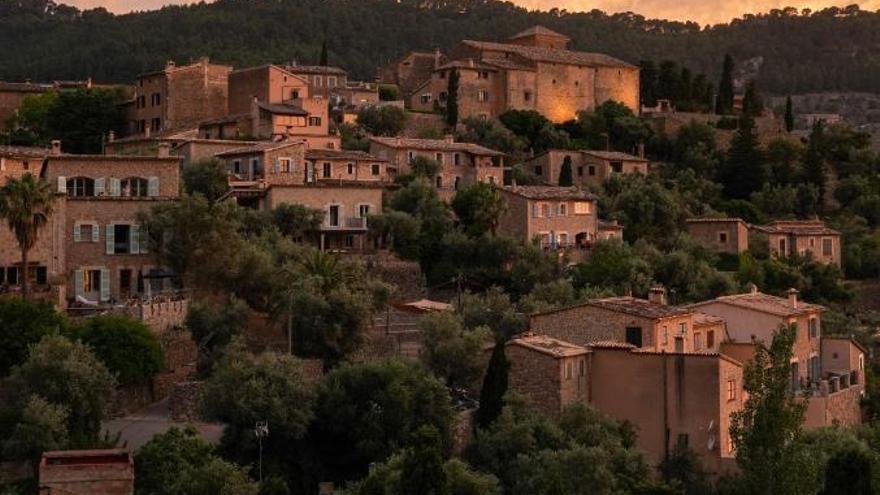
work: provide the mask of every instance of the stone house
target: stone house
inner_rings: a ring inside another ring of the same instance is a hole
[[[314,65],[298,65],[295,64],[286,66],[286,70],[307,81],[312,95],[316,96],[320,96],[327,100],[339,89],[347,86],[348,80],[347,72],[339,67]]]
[[[380,84],[396,86],[401,96],[405,99],[410,95],[414,93],[417,88],[430,79],[433,71],[447,60],[437,49],[433,52],[412,52],[384,66],[379,69],[379,80]]]
[[[305,153],[306,167],[311,170],[311,177],[316,181],[326,181],[330,180],[364,182],[392,182],[394,175],[394,169],[390,167],[387,160],[381,159],[363,151],[319,149],[308,149]]]
[[[163,289],[163,280],[151,278],[159,268],[149,254],[145,234],[140,228],[137,218],[139,213],[147,210],[158,202],[177,199],[180,190],[178,158],[169,156],[168,147],[164,146],[158,157],[98,155],[51,155],[45,161],[40,176],[55,187],[60,197],[53,220],[53,252],[63,260],[57,272],[65,282],[67,299],[98,302],[119,301]]]
[[[529,331],[539,335],[545,335],[579,345],[589,345],[595,342],[611,342],[631,345],[639,349],[672,352],[693,352],[692,331],[694,327],[694,310],[666,305],[665,289],[657,287],[652,290],[648,300],[627,296],[596,299],[570,307],[529,315]]]
[[[415,157],[422,156],[437,161],[440,165],[440,172],[432,179],[442,197],[449,198],[460,188],[477,182],[485,182],[502,185],[504,176],[504,154],[475,144],[456,142],[449,136],[444,139],[425,139],[390,137],[370,137],[370,154],[388,161],[390,166],[394,168],[399,176],[410,173],[410,164]]]
[[[592,109],[608,100],[620,101],[638,115],[639,109],[639,71],[638,67],[606,55],[568,50],[570,38],[540,26],[536,26],[515,35],[503,43],[464,40],[449,51],[448,58],[454,65],[435,65],[429,80],[422,81],[408,97],[407,105],[414,110],[431,111],[435,104],[443,106],[445,102],[441,97],[448,87],[449,71],[460,69],[469,74],[460,87],[458,97],[461,118],[473,116],[495,117],[509,109],[535,110],[557,123],[573,119],[578,111]]]
[[[85,450],[49,451],[42,454],[39,466],[39,495],[62,495],[91,493],[105,495],[132,495],[134,491],[134,465],[131,453],[123,449],[109,449],[105,450]]]
[[[12,117],[17,113],[26,97],[32,95],[37,95],[49,92],[53,89],[51,85],[43,84],[36,84],[28,82],[6,82],[0,81],[0,129],[5,128],[7,120]]]
[[[229,99],[227,115],[250,114],[253,100],[268,104],[281,104],[289,101],[307,98],[311,96],[309,81],[280,66],[270,64],[235,70],[229,74]]]
[[[742,386],[743,366],[738,361],[717,353],[657,352],[614,342],[597,342],[584,346],[545,336],[526,335],[515,338],[507,344],[506,352],[510,365],[510,390],[523,398],[529,407],[552,416],[558,416],[565,407],[577,403],[586,404],[615,419],[629,421],[638,430],[637,445],[646,455],[648,462],[655,466],[661,463],[677,445],[686,445],[697,453],[704,469],[713,477],[730,471],[733,466],[734,451],[729,431],[731,413],[741,409],[744,401]]]
[[[228,97],[228,77],[233,68],[223,65],[211,64],[208,58],[203,58],[192,64],[178,67],[172,60],[163,69],[138,75],[135,81],[134,103],[130,117],[130,134],[153,135],[184,128],[197,126],[200,121],[220,117],[226,114]]]
[[[649,163],[645,158],[615,151],[581,150],[549,150],[529,159],[523,163],[527,171],[535,176],[545,184],[552,185],[558,185],[561,171],[564,164],[567,160],[571,164],[573,185],[590,186],[599,186],[612,175],[637,173],[648,175]]]
[[[170,145],[170,155],[181,159],[181,165],[184,169],[190,163],[213,158],[216,154],[252,145],[253,141],[222,139],[205,139],[198,137],[195,132],[182,132],[160,137],[154,137],[134,136],[118,139],[112,136],[105,146],[105,154],[112,155],[158,156],[161,147],[165,144]]]
[[[500,217],[498,229],[500,233],[520,239],[527,244],[538,240],[542,248],[566,251],[575,256],[589,248],[590,243],[600,238],[598,220],[598,198],[594,194],[576,187],[542,186],[506,186],[500,190],[508,207]]]
[[[803,256],[809,254],[818,262],[840,266],[841,262],[841,233],[836,230],[829,228],[821,221],[775,221],[765,226],[753,226],[752,231],[766,235],[771,253],[777,256],[786,257],[796,254]]]
[[[686,220],[688,234],[702,246],[716,252],[737,255],[749,249],[749,225],[740,218],[691,218]]]

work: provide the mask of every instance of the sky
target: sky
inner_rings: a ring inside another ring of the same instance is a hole
[[[766,12],[774,8],[782,8],[791,6],[816,10],[835,5],[841,7],[857,2],[865,10],[880,10],[880,0],[847,0],[843,1],[827,0],[632,0],[511,0],[529,9],[539,9],[546,10],[554,7],[567,9],[571,11],[588,11],[596,8],[610,13],[632,11],[650,18],[659,18],[684,21],[690,20],[705,24],[726,22],[745,13],[753,13]],[[65,3],[84,9],[98,7],[104,7],[116,13],[123,13],[135,10],[148,10],[157,8],[170,3],[187,3],[187,0],[60,0]]]

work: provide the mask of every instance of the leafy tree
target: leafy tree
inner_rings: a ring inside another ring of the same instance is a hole
[[[135,452],[134,460],[135,464],[135,494],[140,495],[156,495],[166,493],[188,470],[201,465],[214,456],[214,448],[202,438],[200,433],[192,425],[181,429],[174,427],[163,433],[159,433]]]
[[[454,127],[458,124],[459,118],[459,112],[458,99],[459,93],[460,75],[457,69],[453,69],[449,74],[447,91],[446,112],[446,122],[450,127]]]
[[[42,229],[46,226],[54,208],[55,194],[50,185],[44,180],[38,178],[30,173],[25,173],[20,179],[10,178],[0,190],[0,218],[5,219],[10,231],[14,234],[21,253],[21,267],[29,267],[29,252],[36,244]],[[23,296],[26,300],[29,295],[29,274],[24,272],[20,278]]]
[[[586,262],[576,265],[573,274],[573,284],[576,288],[593,287],[605,287],[620,293],[630,290],[636,294],[645,294],[651,284],[652,274],[650,266],[643,260],[635,256],[630,246],[620,240],[608,240],[594,243],[591,250],[591,255]]]
[[[808,182],[816,186],[818,190],[820,204],[824,199],[827,181],[825,157],[825,150],[826,144],[824,136],[825,128],[824,122],[819,119],[814,125],[810,135],[804,159],[803,167],[804,179]]]
[[[510,294],[506,292],[496,285],[479,294],[467,293],[461,295],[459,304],[457,309],[466,328],[471,329],[486,327],[491,329],[496,339],[506,340],[523,331],[527,328],[527,322],[523,315],[518,313],[510,298]]]
[[[47,126],[50,139],[60,139],[64,151],[71,153],[87,153],[98,154],[102,153],[105,140],[110,131],[121,132],[125,124],[125,116],[120,104],[125,97],[121,92],[100,88],[60,91],[47,116]]]
[[[796,328],[781,326],[774,334],[769,348],[762,342],[757,342],[753,361],[746,366],[743,386],[747,399],[743,409],[732,414],[730,431],[736,450],[736,459],[742,474],[739,482],[745,493],[764,494],[791,494],[802,493],[807,488],[803,470],[805,460],[793,442],[799,438],[804,417],[806,404],[793,395],[790,361],[796,334]]]
[[[495,119],[484,119],[477,117],[468,117],[462,120],[464,131],[457,134],[457,141],[475,143],[488,148],[506,153],[515,157],[520,156],[529,144],[526,140],[518,136],[508,129],[499,121]]]
[[[558,182],[559,186],[567,187],[573,185],[573,177],[572,164],[571,157],[567,155],[564,159],[561,167]]]
[[[36,395],[32,395],[25,404],[17,423],[14,427],[10,436],[2,444],[2,450],[4,457],[8,459],[27,460],[37,465],[43,452],[54,450],[61,450],[67,448],[68,442],[68,435],[67,424],[70,411],[64,406],[53,404]]]
[[[682,495],[700,495],[708,493],[712,493],[710,485],[705,474],[702,470],[699,457],[693,450],[686,446],[676,445],[666,459],[662,461],[659,467],[665,481],[678,489]]]
[[[387,210],[379,215],[370,215],[368,223],[371,234],[380,239],[383,246],[387,246],[395,253],[404,259],[415,260],[420,259],[420,246],[419,241],[421,225],[420,221],[409,213],[391,210]]]
[[[190,194],[201,194],[210,201],[216,201],[222,197],[229,191],[228,172],[225,163],[218,159],[214,158],[210,158],[193,162],[184,167],[182,177],[185,191]]]
[[[821,495],[868,495],[874,493],[872,486],[873,482],[873,472],[876,467],[876,459],[862,449],[852,449],[841,452],[830,458],[826,467],[825,485]]]
[[[458,191],[452,201],[452,208],[468,234],[476,237],[488,231],[492,236],[496,234],[501,217],[507,209],[507,205],[498,188],[491,184],[482,182],[477,182]]]
[[[58,93],[53,91],[40,94],[27,95],[22,101],[17,113],[7,120],[6,127],[9,131],[9,144],[15,145],[38,146],[48,145],[51,138],[48,130],[49,122],[49,113],[57,101]]]
[[[189,307],[185,323],[198,347],[201,368],[206,368],[212,365],[217,353],[222,351],[228,344],[246,328],[248,320],[249,308],[245,302],[233,296],[221,303],[212,303],[204,301],[193,301]]]
[[[55,405],[66,408],[69,412],[67,426],[71,448],[86,448],[97,440],[101,423],[109,414],[114,392],[115,380],[103,363],[83,344],[70,341],[60,336],[49,336],[45,337],[32,348],[29,358],[21,365],[14,368],[9,378],[13,394],[12,403],[23,407],[32,396],[38,396]]]
[[[715,112],[721,115],[732,113],[733,108],[734,95],[733,78],[734,62],[731,54],[726,54],[724,58],[721,77],[718,88],[718,93]]]
[[[430,495],[444,495],[449,493],[444,466],[444,449],[443,440],[437,428],[429,425],[423,425],[415,433],[409,450],[404,456],[401,467],[400,482],[409,492]]]
[[[363,108],[358,112],[357,119],[357,123],[365,128],[369,133],[379,136],[397,136],[405,129],[408,118],[408,116],[404,110],[395,106],[368,106]]]
[[[383,84],[379,84],[379,93],[380,101],[395,101],[400,99],[399,91],[396,86],[389,85]]]
[[[439,162],[426,156],[418,155],[411,160],[409,164],[412,174],[418,177],[432,178],[440,172],[441,166]]]
[[[475,471],[463,461],[453,458],[445,462],[442,467],[445,477],[444,481],[446,489],[444,493],[452,495],[500,495],[497,477]],[[354,486],[352,493],[356,495],[405,495],[415,492],[402,482],[402,472],[405,455],[397,454],[384,463],[371,469],[369,475]]]
[[[54,310],[51,304],[44,302],[33,302],[15,298],[2,298],[0,302],[0,328],[4,328],[0,335],[0,376],[6,376],[13,367],[22,363],[27,359],[30,346],[36,344],[46,335],[56,334],[65,327],[66,321],[62,315]]]
[[[494,423],[501,413],[504,405],[504,400],[508,387],[508,379],[510,364],[506,357],[504,341],[496,341],[484,378],[480,394],[480,404],[475,414],[475,427],[486,429]]]
[[[657,103],[658,95],[658,75],[656,65],[653,60],[644,60],[640,62],[640,99],[643,105],[650,107],[654,107]]]
[[[666,241],[679,230],[687,214],[686,208],[681,202],[683,195],[666,185],[655,176],[646,177],[639,174],[614,175],[605,182],[601,206],[609,217],[618,220],[625,226],[624,237],[631,242],[642,239],[658,242]]]
[[[164,367],[162,348],[156,336],[143,322],[119,315],[102,315],[87,319],[81,326],[74,328],[73,332],[77,339],[90,347],[95,354],[116,377],[119,385],[144,384]]]
[[[399,449],[412,446],[416,433],[422,426],[432,426],[438,431],[444,451],[449,448],[452,413],[449,395],[443,384],[418,366],[394,361],[342,366],[331,371],[320,383],[314,417],[309,432],[309,442],[316,450],[315,455],[325,479],[339,482],[364,477],[370,463],[384,461]]]
[[[764,157],[755,129],[754,119],[746,113],[741,119],[739,128],[733,139],[725,161],[720,180],[724,187],[725,194],[731,198],[744,199],[754,192],[760,190],[767,178],[767,174],[765,168]]]
[[[784,120],[785,128],[787,132],[791,132],[794,128],[794,116],[792,99],[790,95],[786,97],[784,113]]]
[[[283,235],[296,239],[300,239],[308,233],[315,231],[319,228],[324,219],[324,212],[316,208],[312,208],[299,204],[282,203],[282,204],[273,209],[271,215],[274,224]]]
[[[419,320],[419,325],[422,347],[419,357],[423,364],[437,376],[443,379],[447,386],[454,389],[470,388],[483,372],[483,346],[491,337],[491,331],[483,326],[472,330],[465,329],[459,316],[449,312],[438,312],[424,316]]]
[[[548,149],[569,148],[569,135],[564,131],[558,130],[546,117],[534,110],[508,110],[498,117],[499,121],[508,129],[527,142],[527,146],[535,152],[540,152]]]
[[[210,457],[202,464],[193,467],[182,474],[171,486],[170,492],[175,495],[256,495],[260,492],[258,485],[250,480],[245,470],[233,464],[218,457]]]

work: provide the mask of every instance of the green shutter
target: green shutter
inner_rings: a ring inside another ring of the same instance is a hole
[[[81,228],[79,224],[75,224],[73,228],[73,238],[74,242],[81,242]]]
[[[160,189],[159,186],[159,177],[148,177],[148,196],[155,197],[159,196]]]
[[[108,224],[105,230],[106,254],[115,254],[115,224]]]
[[[92,226],[92,237],[91,241],[96,243],[99,242],[100,238],[100,233],[99,226],[97,223],[93,223]]]
[[[130,234],[129,238],[130,240],[129,249],[129,253],[136,254],[140,252],[139,243],[139,230],[138,225],[130,225]]]
[[[74,275],[74,285],[75,297],[83,295],[84,285],[84,276],[82,270],[75,270]]]
[[[102,302],[110,300],[110,270],[103,267],[100,271],[100,299]]]

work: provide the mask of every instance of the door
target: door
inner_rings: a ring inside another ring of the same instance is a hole
[[[132,294],[132,270],[128,269],[121,269],[120,272],[119,287],[120,293],[120,297],[130,297]]]
[[[315,168],[314,163],[310,162],[306,162],[305,171],[305,179],[304,177],[306,183],[313,183],[315,180]]]
[[[674,345],[675,352],[680,353],[684,352],[684,339],[681,337],[677,337],[673,340],[675,340]]]
[[[331,205],[329,208],[329,219],[328,217],[329,226],[333,227],[337,227],[340,225],[339,208],[341,208],[337,205]]]
[[[642,327],[626,327],[626,343],[630,344],[638,348],[642,347]]]

